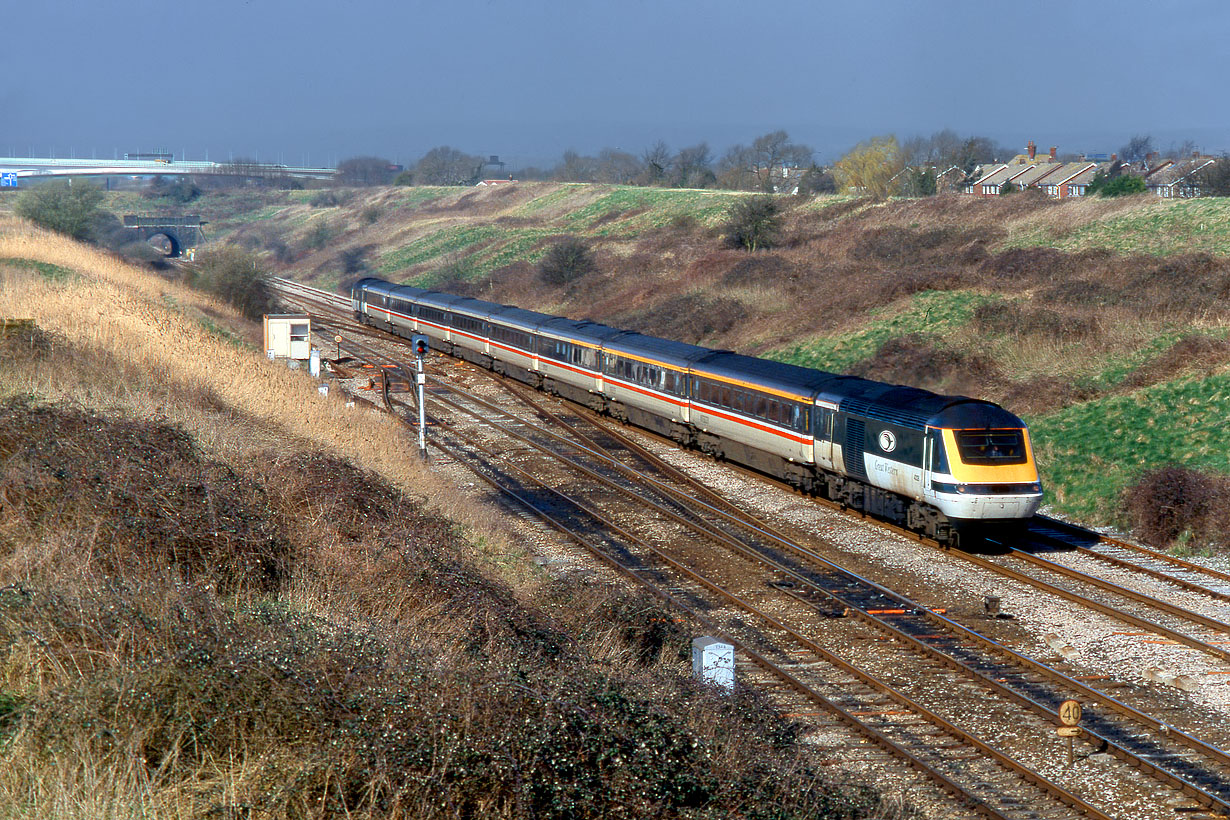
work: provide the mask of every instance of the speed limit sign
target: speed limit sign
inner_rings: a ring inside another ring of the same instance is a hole
[[[1073,700],[1066,700],[1061,704],[1058,714],[1061,721],[1065,726],[1076,726],[1080,722],[1082,715],[1082,708],[1080,702]]]

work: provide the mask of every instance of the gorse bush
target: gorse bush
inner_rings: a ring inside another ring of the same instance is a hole
[[[1137,534],[1145,541],[1160,546],[1169,546],[1179,541],[1200,545],[1219,543],[1224,547],[1227,539],[1226,525],[1230,511],[1230,480],[1225,476],[1210,474],[1175,465],[1171,465],[1147,472],[1124,492],[1124,502]]]
[[[730,207],[725,228],[726,241],[730,246],[742,248],[751,251],[770,248],[777,242],[782,222],[782,207],[779,199],[767,195],[743,198]]]
[[[99,186],[79,181],[43,184],[22,193],[14,207],[18,215],[44,228],[79,239],[91,239],[104,195]]]
[[[242,312],[246,317],[255,321],[276,308],[277,302],[267,274],[260,265],[258,258],[234,246],[224,246],[199,255],[196,263],[187,269],[186,280],[191,286],[210,292],[220,297]]]
[[[574,236],[559,241],[552,245],[539,263],[539,271],[544,282],[558,286],[568,285],[595,270],[595,264],[585,241]]]

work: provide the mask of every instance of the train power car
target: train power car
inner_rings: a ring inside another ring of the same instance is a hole
[[[352,304],[358,320],[404,337],[426,333],[435,348],[671,438],[682,444],[779,478],[802,491],[816,494],[951,545],[972,533],[992,532],[1021,524],[1036,512],[1043,495],[1026,425],[1020,418],[990,402],[877,382],[658,338],[587,321],[577,321],[519,308],[366,278],[352,286]]]

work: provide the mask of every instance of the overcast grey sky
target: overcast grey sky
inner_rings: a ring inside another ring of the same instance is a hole
[[[1208,151],[1230,150],[1230,47],[1230,3],[1225,0],[1019,0],[811,0],[449,0],[193,0],[6,0],[0,7],[0,152],[109,157],[126,151],[170,150],[191,158],[241,156],[320,165],[358,154],[378,154],[409,163],[434,145],[448,144],[474,154],[497,154],[517,164],[553,162],[567,147],[589,154],[609,145],[636,153],[659,138],[676,147],[706,139],[717,152],[781,127],[831,161],[860,139],[891,132],[902,138],[947,127],[1021,147],[1028,139],[1066,151],[1114,151],[1134,133],[1152,134],[1160,147],[1189,138]]]

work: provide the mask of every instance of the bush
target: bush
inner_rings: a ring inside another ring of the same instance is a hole
[[[781,227],[781,215],[782,207],[779,201],[773,197],[768,195],[743,198],[734,204],[728,213],[728,218],[725,228],[727,242],[733,247],[741,247],[750,251],[771,247],[777,242]]]
[[[1096,192],[1103,197],[1116,197],[1147,192],[1147,187],[1142,177],[1124,174],[1109,180]]]
[[[306,247],[315,250],[320,250],[326,247],[332,239],[336,236],[337,232],[332,223],[324,218],[319,218],[312,223],[308,230],[304,240]]]
[[[546,253],[539,265],[540,274],[544,282],[552,285],[561,286],[569,284],[595,270],[594,261],[585,242],[577,237],[569,237],[555,243]]]
[[[259,320],[263,314],[271,312],[276,308],[277,302],[266,272],[262,270],[256,257],[236,247],[225,246],[200,255],[186,278],[189,285],[216,294],[238,309],[249,319]]]
[[[172,180],[162,176],[157,176],[143,192],[143,196],[147,198],[166,198],[178,204],[186,204],[199,198],[202,192],[190,176],[180,176]]]
[[[1227,504],[1230,499],[1230,482],[1225,477],[1212,475],[1176,465],[1172,465],[1148,472],[1137,483],[1124,490],[1124,502],[1136,533],[1142,540],[1161,546],[1173,545],[1177,542],[1192,542],[1205,544],[1225,537],[1223,526]]]
[[[104,195],[99,187],[88,183],[67,181],[63,183],[51,183],[40,185],[23,193],[17,201],[15,210],[18,215],[42,227],[78,239],[85,240],[93,238],[93,228],[100,212],[100,204]]]

